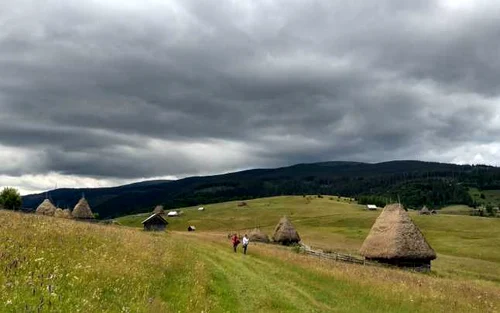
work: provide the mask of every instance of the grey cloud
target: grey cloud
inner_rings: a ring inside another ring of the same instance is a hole
[[[219,1],[217,5],[202,1],[152,2],[147,4],[137,1],[95,3],[50,1],[42,8],[20,0],[18,12],[0,3],[0,20],[5,30],[0,39],[0,144],[41,152],[41,161],[29,170],[34,174],[54,171],[69,175],[118,178],[181,175],[301,162],[338,159],[372,161],[425,156],[425,151],[452,150],[458,145],[492,144],[500,134],[490,124],[499,113],[497,79],[500,75],[499,48],[500,23],[492,14],[496,5],[479,5],[468,12],[446,11],[435,1],[413,1],[409,3],[395,1],[337,1],[256,1],[249,3]],[[206,145],[204,157],[192,157],[198,144]],[[9,173],[27,173],[21,164],[17,170],[9,168]],[[224,148],[229,156],[219,153]]]

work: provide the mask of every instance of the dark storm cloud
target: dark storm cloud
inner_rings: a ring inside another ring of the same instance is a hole
[[[0,174],[18,175],[56,172],[84,177],[131,178],[216,172],[240,168],[336,159],[374,161],[402,158],[427,158],[426,151],[444,150],[442,161],[456,161],[452,150],[461,145],[494,144],[500,132],[496,124],[500,109],[498,82],[500,75],[500,22],[495,14],[500,6],[492,2],[478,2],[472,6],[449,8],[436,1],[347,1],[291,1],[213,2],[199,1],[150,2],[132,1],[48,1],[42,4],[22,0],[14,6],[0,3],[0,72],[0,149],[18,149],[36,155],[36,162],[27,166],[24,161],[0,170]]]

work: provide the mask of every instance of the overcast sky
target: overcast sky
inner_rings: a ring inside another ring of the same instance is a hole
[[[107,186],[156,177],[181,177],[259,167],[270,167],[329,160],[350,160],[374,162],[398,159],[414,159],[460,163],[500,164],[500,1],[462,0],[434,1],[366,0],[337,1],[327,0],[242,1],[238,0],[98,0],[7,0],[0,3],[0,186],[15,186],[25,193],[61,187]]]

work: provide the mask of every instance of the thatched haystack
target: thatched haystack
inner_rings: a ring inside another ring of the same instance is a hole
[[[36,210],[36,214],[51,216],[54,216],[56,209],[56,208],[49,199],[45,199],[38,207]]]
[[[423,206],[423,207],[419,212],[420,215],[430,215],[431,213],[431,211],[426,207],[428,206]]]
[[[73,210],[72,215],[75,219],[94,219],[94,216],[89,205],[87,201],[83,196],[75,206]]]
[[[275,229],[273,237],[273,241],[280,243],[284,245],[288,245],[300,242],[300,237],[292,224],[285,215],[279,222]]]
[[[165,213],[164,207],[162,205],[158,205],[154,208],[153,213],[153,214],[157,214],[164,215]]]
[[[57,208],[54,214],[54,216],[58,218],[62,218],[71,219],[72,217],[71,211],[69,209],[65,209]]]
[[[270,241],[268,235],[263,232],[258,228],[254,228],[249,234],[249,240],[252,242],[258,242],[269,243]]]
[[[430,261],[436,258],[436,253],[430,246],[419,229],[413,222],[410,217],[401,204],[392,204],[386,206],[380,215],[376,220],[361,248],[360,252],[366,259],[406,267],[428,267],[430,270]]]

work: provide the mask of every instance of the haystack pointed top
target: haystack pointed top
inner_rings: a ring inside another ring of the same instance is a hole
[[[376,220],[361,248],[360,253],[367,258],[376,259],[395,259],[432,260],[436,258],[436,253],[430,246],[419,229],[413,222],[408,214],[400,203],[388,205],[385,207],[380,215]]]
[[[275,229],[275,232],[273,236],[273,240],[282,244],[286,245],[300,242],[300,237],[293,225],[285,215],[279,222]]]
[[[87,201],[83,196],[75,206],[73,210],[72,215],[74,218],[81,219],[92,219],[95,217],[94,216],[89,205]]]
[[[48,198],[47,198],[37,207],[36,212],[38,214],[52,216],[53,216],[56,210],[56,208]]]
[[[161,215],[165,215],[165,211],[163,205],[158,205],[154,208],[153,213],[156,213]]]

